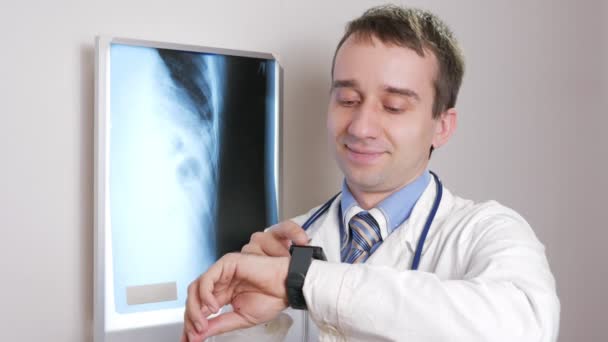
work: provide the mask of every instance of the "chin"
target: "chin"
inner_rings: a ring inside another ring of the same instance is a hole
[[[375,172],[368,171],[362,170],[343,170],[348,183],[351,185],[357,186],[359,189],[366,190],[373,190],[379,188],[383,183],[383,177],[379,173]]]

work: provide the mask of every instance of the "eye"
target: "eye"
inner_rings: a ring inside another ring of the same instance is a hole
[[[403,112],[403,109],[398,107],[384,106],[384,108],[387,112],[397,114]]]
[[[390,96],[384,99],[383,98],[382,104],[385,111],[392,114],[397,114],[402,113],[406,111],[408,107],[408,103],[400,96]]]
[[[348,107],[353,107],[357,105],[358,105],[358,100],[343,99],[339,99],[338,102],[341,106]]]
[[[341,106],[346,107],[353,107],[357,106],[360,102],[359,98],[355,96],[337,96],[336,99],[337,103]]]
[[[336,100],[337,104],[343,107],[354,107],[360,104],[361,98],[357,91],[350,88],[342,88],[336,90],[334,95]]]

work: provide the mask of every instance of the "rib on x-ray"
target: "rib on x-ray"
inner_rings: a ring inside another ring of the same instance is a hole
[[[275,140],[276,130],[275,61],[262,59],[114,44],[111,48],[110,106],[111,116],[109,185],[112,264],[116,310],[119,314],[184,306],[187,285],[224,253],[240,249],[252,233],[277,221]],[[165,293],[156,300],[136,295],[140,288],[157,284],[169,284],[169,296]],[[171,296],[171,288],[175,288],[176,295]]]

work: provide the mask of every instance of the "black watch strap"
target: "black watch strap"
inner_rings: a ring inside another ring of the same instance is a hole
[[[313,259],[320,260],[327,260],[321,247],[315,246],[300,246],[292,245],[290,248],[290,252],[291,256],[286,283],[288,301],[290,306],[295,309],[306,310],[307,308],[305,299],[303,293],[303,287],[306,275]]]

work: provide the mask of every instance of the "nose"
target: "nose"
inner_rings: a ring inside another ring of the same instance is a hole
[[[377,137],[379,132],[379,119],[380,121],[379,113],[375,109],[372,104],[363,102],[353,113],[352,119],[348,127],[348,132],[350,135],[359,139],[373,139]]]

